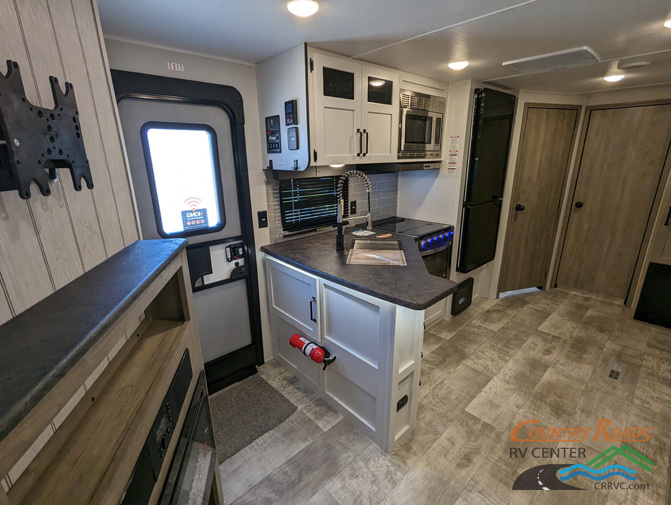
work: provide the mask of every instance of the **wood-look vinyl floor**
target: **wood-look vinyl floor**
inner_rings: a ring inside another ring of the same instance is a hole
[[[417,425],[413,436],[388,456],[273,360],[259,368],[260,375],[298,407],[296,414],[220,465],[226,504],[348,505],[557,504],[671,504],[669,485],[671,442],[671,331],[631,320],[631,310],[614,303],[556,289],[515,294],[498,300],[476,299],[466,312],[425,331]],[[510,458],[510,449],[526,445],[509,439],[512,428],[525,419],[539,419],[540,426],[591,426],[594,433],[597,418],[610,418],[614,426],[653,426],[652,438],[649,442],[627,443],[655,462],[652,472],[639,471],[640,481],[651,485],[647,490],[598,490],[584,477],[578,485],[589,489],[582,491],[513,491],[512,484],[522,471],[541,464],[586,462],[612,444],[588,437],[581,443],[526,444],[530,447],[582,447],[588,460]],[[628,365],[622,382],[605,376],[611,357]]]

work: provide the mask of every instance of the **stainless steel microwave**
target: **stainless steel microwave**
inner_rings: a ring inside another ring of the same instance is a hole
[[[399,158],[440,158],[442,142],[444,118],[446,103],[446,98],[401,89],[400,94]]]

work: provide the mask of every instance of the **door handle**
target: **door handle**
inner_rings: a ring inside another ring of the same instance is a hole
[[[310,309],[310,317],[311,321],[316,322],[318,322],[317,321],[314,315],[313,308],[313,302],[316,306],[316,298],[314,297],[313,296],[309,303]]]
[[[369,149],[369,134],[365,128],[363,131],[363,135],[364,133],[366,137],[365,146],[365,150],[363,153],[364,158],[368,153]]]
[[[521,211],[525,210],[525,209],[524,205],[518,204],[515,207],[515,211]]]
[[[361,156],[363,151],[363,135],[360,129],[359,130],[358,128],[356,132],[359,137],[359,149],[357,155],[357,156]]]
[[[671,207],[670,205],[669,209],[665,223],[665,226],[669,226],[669,225],[671,218]]]
[[[575,203],[575,207],[578,208],[582,208],[584,204],[582,201],[578,201]]]

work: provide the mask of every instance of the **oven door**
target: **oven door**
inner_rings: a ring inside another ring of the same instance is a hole
[[[447,244],[435,250],[421,252],[426,267],[429,274],[439,277],[445,278],[449,278],[449,267],[452,244]]]
[[[402,108],[401,113],[400,152],[404,153],[432,153],[440,151],[443,126],[443,114],[431,112],[425,110]]]

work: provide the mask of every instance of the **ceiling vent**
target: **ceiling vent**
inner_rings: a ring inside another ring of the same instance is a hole
[[[550,71],[562,68],[572,68],[594,64],[600,61],[595,52],[587,46],[585,46],[526,58],[504,62],[502,65],[523,74],[532,74]]]
[[[618,65],[618,69],[623,70],[634,70],[641,69],[647,67],[651,65],[651,62],[647,61],[635,61],[637,62],[625,63],[621,63]]]

